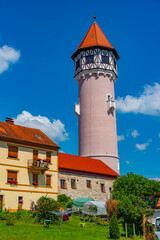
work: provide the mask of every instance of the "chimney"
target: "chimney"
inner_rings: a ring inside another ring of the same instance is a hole
[[[14,124],[14,120],[15,119],[6,117],[6,123],[11,124],[15,125]]]

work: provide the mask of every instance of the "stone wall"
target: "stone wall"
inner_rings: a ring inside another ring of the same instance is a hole
[[[97,201],[105,201],[109,199],[111,195],[110,191],[112,188],[113,183],[115,180],[116,179],[109,178],[99,177],[84,175],[75,174],[73,173],[59,172],[58,177],[58,193],[61,194],[65,194],[73,199],[75,199],[78,197],[85,197],[92,198]],[[61,179],[65,180],[66,184],[65,188],[62,189],[60,185],[60,181]],[[71,186],[71,179],[75,179],[76,184],[75,189],[72,189]],[[90,180],[91,182],[91,188],[88,188],[86,182],[86,180]],[[101,192],[101,184],[104,184],[105,186],[105,192]]]

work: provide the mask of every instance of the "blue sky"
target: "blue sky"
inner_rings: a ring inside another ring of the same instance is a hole
[[[15,118],[18,124],[33,126],[38,126],[60,145],[62,150],[67,153],[78,154],[78,120],[74,113],[74,104],[78,98],[78,86],[74,77],[74,64],[70,57],[78,46],[93,22],[92,15],[95,11],[97,18],[97,22],[110,42],[117,50],[120,56],[118,63],[119,77],[116,82],[115,87],[117,102],[117,129],[119,138],[118,147],[120,160],[121,174],[125,174],[130,171],[152,178],[159,178],[160,140],[160,69],[159,64],[160,49],[159,45],[160,41],[159,20],[160,0],[136,0],[132,1],[122,0],[109,1],[105,0],[71,1],[30,0],[24,1],[0,0],[0,7],[1,11],[0,18],[0,79],[1,85],[0,120],[4,121],[6,116]]]

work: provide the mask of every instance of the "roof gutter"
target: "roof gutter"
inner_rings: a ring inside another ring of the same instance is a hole
[[[49,148],[47,149],[57,150],[61,148],[59,146],[55,146],[44,144],[37,143],[21,140],[12,138],[8,138],[6,137],[0,136],[0,141],[10,142],[15,143],[15,142],[18,143],[31,146],[35,146],[43,148]]]

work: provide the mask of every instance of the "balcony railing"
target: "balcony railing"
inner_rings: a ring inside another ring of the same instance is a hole
[[[32,160],[28,160],[28,171],[30,172],[36,170],[42,171],[42,173],[46,171],[47,169],[48,171],[49,166],[48,162],[45,160],[39,160],[41,159],[34,161],[31,159]]]

